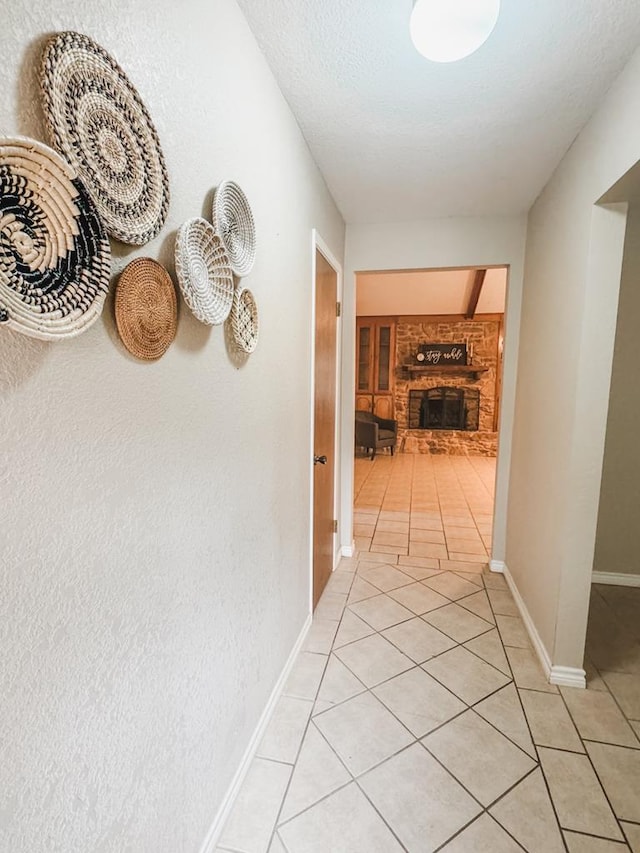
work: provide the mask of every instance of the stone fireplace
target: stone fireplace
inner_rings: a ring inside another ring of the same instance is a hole
[[[495,456],[497,452],[497,411],[499,387],[501,317],[497,315],[485,318],[479,316],[472,320],[452,319],[448,321],[443,317],[399,317],[396,329],[395,415],[397,420],[400,445],[405,452]],[[448,343],[466,343],[473,353],[472,365],[482,369],[475,373],[470,369],[438,371],[437,365],[424,370],[406,369],[410,365],[416,366],[416,354],[422,345],[435,342]]]

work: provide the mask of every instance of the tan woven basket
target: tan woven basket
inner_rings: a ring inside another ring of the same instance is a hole
[[[78,335],[90,327],[100,316],[109,285],[111,251],[108,238],[90,196],[74,170],[59,154],[36,140],[23,137],[0,138],[0,324],[32,337],[48,340],[57,340]]]
[[[130,263],[122,273],[118,281],[115,297],[115,315],[118,331],[124,345],[131,354],[140,359],[149,360],[159,359],[166,351],[175,338],[177,327],[177,301],[176,292],[170,275],[164,267],[151,258],[137,258]]]
[[[44,112],[52,142],[70,161],[87,187],[109,234],[124,243],[142,245],[157,235],[165,221],[169,204],[169,186],[167,170],[157,133],[149,114],[138,93],[122,69],[104,49],[87,36],[68,30],[51,37],[44,47],[40,78]]]
[[[246,288],[239,288],[235,290],[230,317],[230,321],[234,340],[237,347],[244,352],[252,353],[257,347],[259,328],[257,306],[251,291]]]

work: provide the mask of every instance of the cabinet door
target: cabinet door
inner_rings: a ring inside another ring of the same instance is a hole
[[[371,393],[373,388],[375,350],[375,327],[372,323],[359,320],[357,322],[357,341],[356,356],[357,360],[356,369],[356,394]]]
[[[379,394],[393,394],[393,373],[395,357],[395,327],[390,323],[376,323],[375,334],[374,393]]]
[[[394,419],[394,398],[390,395],[376,395],[374,398],[374,414],[381,418],[388,419]]]
[[[375,331],[374,391],[373,411],[377,416],[388,419],[393,419],[395,415],[395,404],[394,395],[395,385],[394,381],[395,369],[395,321],[388,318],[382,318],[377,321]]]
[[[394,418],[395,328],[395,320],[390,318],[358,318],[356,324],[357,339],[356,354],[356,410],[370,411],[384,418]]]

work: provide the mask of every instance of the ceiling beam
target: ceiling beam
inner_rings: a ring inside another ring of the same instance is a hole
[[[466,312],[466,319],[472,319],[474,317],[485,279],[487,271],[487,268],[477,269],[474,274],[473,284]]]

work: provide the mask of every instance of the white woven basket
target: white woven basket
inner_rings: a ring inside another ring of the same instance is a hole
[[[259,327],[257,306],[252,292],[247,288],[237,288],[234,294],[230,320],[234,341],[237,347],[244,352],[251,353],[256,349],[258,341]]]
[[[44,112],[52,143],[69,159],[90,193],[109,234],[124,243],[142,245],[157,235],[165,221],[169,205],[169,185],[167,171],[158,136],[149,114],[138,93],[121,68],[107,52],[86,35],[70,31],[56,34],[46,43],[43,53],[40,79]]]
[[[57,152],[35,140],[22,137],[0,138],[0,323],[32,337],[48,340],[57,340],[78,335],[91,326],[101,313],[109,285],[111,255],[109,241],[91,198],[72,167]]]
[[[220,236],[229,256],[233,272],[239,277],[247,276],[253,268],[256,254],[256,236],[253,215],[248,200],[240,187],[232,181],[224,181],[217,188],[214,195],[212,214],[212,220],[215,231]]]
[[[197,319],[208,325],[217,325],[223,323],[229,315],[232,306],[234,290],[233,274],[225,248],[210,223],[201,218],[194,218],[185,222],[177,232],[175,250],[175,262],[177,278],[185,300]]]

